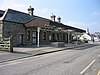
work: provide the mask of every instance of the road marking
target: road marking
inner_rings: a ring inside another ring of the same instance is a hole
[[[85,69],[80,72],[80,74],[82,74],[89,68],[94,64],[96,60],[93,60]]]
[[[96,74],[99,75],[100,75],[100,71]]]

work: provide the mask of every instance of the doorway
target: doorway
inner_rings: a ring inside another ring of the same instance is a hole
[[[23,45],[23,34],[19,34],[19,44],[22,45]]]
[[[34,31],[32,33],[32,42],[33,44],[37,44],[37,33],[38,32]]]

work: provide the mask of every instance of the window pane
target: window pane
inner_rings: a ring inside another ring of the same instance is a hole
[[[43,32],[43,40],[46,40],[46,32]]]
[[[65,34],[63,34],[63,40],[65,40]]]
[[[30,30],[27,30],[27,41],[31,40],[30,39]]]

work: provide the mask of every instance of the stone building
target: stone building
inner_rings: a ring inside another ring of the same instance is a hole
[[[31,5],[28,9],[28,13],[25,13],[18,11],[10,9],[8,9],[5,11],[0,10],[0,37],[8,37],[13,36],[13,44],[14,46],[23,45],[29,45],[31,44],[36,45],[40,46],[38,45],[51,44],[53,42],[59,42],[72,43],[73,41],[73,37],[77,34],[75,33],[82,34],[80,33],[84,33],[87,31],[77,28],[73,27],[66,25],[65,26],[62,22],[61,24],[61,19],[60,17],[56,18],[59,20],[57,21],[55,21],[56,16],[54,15],[51,16],[51,19],[47,19],[42,17],[37,16],[33,14],[34,12],[34,8],[32,8]]]

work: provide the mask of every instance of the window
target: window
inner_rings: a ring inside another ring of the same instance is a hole
[[[55,37],[55,33],[53,33],[52,36],[52,40],[55,41],[56,41]]]
[[[0,33],[2,33],[2,29],[0,29]]]
[[[36,31],[33,31],[32,34],[32,38],[33,44],[36,44],[37,34],[36,36]]]
[[[65,34],[63,34],[63,40],[65,40]]]
[[[59,40],[59,33],[57,33],[57,40]]]
[[[30,41],[30,30],[27,30],[27,41]]]
[[[0,29],[2,29],[2,24],[0,24]]]
[[[0,32],[0,37],[2,37],[2,34]]]
[[[1,23],[0,25],[0,29],[2,27]]]
[[[46,40],[46,32],[43,32],[43,40]]]

